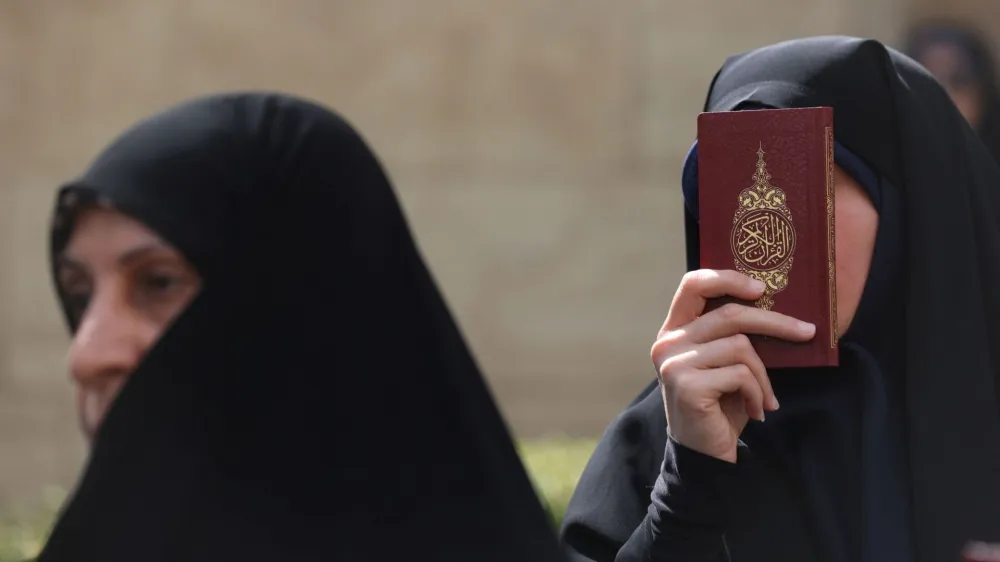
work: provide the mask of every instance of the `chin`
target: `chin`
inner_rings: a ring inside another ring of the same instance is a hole
[[[98,425],[90,423],[85,419],[81,419],[79,423],[79,428],[81,433],[88,445],[92,445],[98,429]]]

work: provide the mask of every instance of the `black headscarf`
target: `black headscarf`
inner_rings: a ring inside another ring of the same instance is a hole
[[[203,290],[142,361],[105,417],[80,485],[59,519],[40,561],[243,561],[556,560],[556,540],[490,393],[416,248],[387,177],[363,140],[343,120],[315,104],[283,95],[233,94],[207,97],[177,106],[136,125],[111,144],[81,177],[60,193],[52,251],[60,251],[71,229],[72,207],[84,199],[112,206],[149,226],[185,254],[203,276]]]
[[[959,53],[961,68],[957,69],[955,79],[969,83],[979,88],[981,93],[982,113],[979,121],[975,127],[981,138],[996,160],[1000,163],[1000,83],[996,61],[990,46],[980,34],[968,27],[946,22],[924,24],[912,30],[907,39],[906,53],[917,61],[921,61],[926,51],[933,46],[944,44],[955,47]]]
[[[793,488],[785,497],[770,497],[765,513],[800,505],[803,523],[795,515],[762,521],[734,520],[726,539],[734,559],[783,560],[796,544],[824,559],[837,562],[914,559],[925,561],[954,560],[967,540],[1000,534],[1000,413],[997,390],[1000,377],[1000,230],[997,202],[1000,170],[936,81],[918,64],[876,42],[842,37],[819,37],[778,44],[730,58],[713,80],[705,111],[834,106],[837,161],[867,190],[879,212],[879,227],[871,269],[858,311],[842,342],[840,368],[770,371],[782,407],[762,424],[750,424],[742,437],[752,452]],[[567,514],[563,537],[572,549],[614,552],[643,520],[664,451],[666,417],[654,383],[612,424],[587,467]],[[689,270],[698,268],[697,219],[688,200],[685,217]],[[787,525],[774,537],[789,548],[757,541],[768,526]],[[768,485],[756,475],[744,481],[745,486]],[[802,526],[806,547],[794,526]]]

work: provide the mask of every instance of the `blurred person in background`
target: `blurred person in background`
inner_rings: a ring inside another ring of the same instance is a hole
[[[836,291],[840,331],[839,368],[765,369],[745,334],[759,334],[795,341],[810,340],[816,328],[781,314],[735,303],[704,314],[706,299],[727,295],[750,302],[761,296],[764,286],[737,272],[699,269],[697,143],[689,154],[682,177],[689,273],[679,285],[651,354],[658,376],[608,427],[580,479],[563,523],[562,539],[573,560],[601,562],[808,562],[949,562],[959,559],[966,541],[1000,539],[1000,259],[1000,169],[936,80],[914,61],[874,41],[842,37],[819,37],[781,43],[729,58],[711,84],[704,111],[721,111],[824,106],[834,107],[836,206]]]
[[[916,27],[910,32],[906,45],[906,52],[930,71],[944,87],[968,122],[978,133],[997,161],[1000,162],[1000,86],[996,61],[990,45],[979,33],[968,27],[951,23],[936,23],[930,22]]]
[[[554,561],[559,558],[556,538],[485,382],[414,243],[388,178],[362,138],[340,117],[308,101],[278,94],[250,93],[209,96],[181,104],[138,123],[111,143],[82,175],[58,192],[51,239],[51,256],[57,291],[71,335],[70,370],[78,388],[81,424],[93,444],[87,466],[41,554],[42,562],[354,560]]]

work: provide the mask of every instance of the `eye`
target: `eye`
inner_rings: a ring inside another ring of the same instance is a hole
[[[88,291],[87,293],[65,293],[65,302],[67,310],[70,316],[76,320],[81,319],[86,311],[91,299],[91,295]]]
[[[182,310],[199,285],[197,274],[184,264],[171,258],[153,260],[137,266],[129,275],[128,283],[129,303],[134,311],[158,322],[164,322]]]
[[[81,269],[73,267],[62,267],[57,275],[67,310],[71,317],[78,320],[83,316],[91,300],[93,289],[91,280]]]
[[[155,296],[159,295],[163,296],[168,295],[186,286],[187,278],[184,274],[167,271],[150,270],[140,274],[138,281],[142,291],[150,295]]]

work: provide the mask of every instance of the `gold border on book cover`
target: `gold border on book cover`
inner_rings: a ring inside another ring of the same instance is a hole
[[[830,343],[831,348],[836,348],[839,340],[839,329],[837,311],[836,266],[835,183],[835,176],[834,172],[835,158],[834,148],[835,144],[834,132],[832,127],[826,127],[825,131],[826,145],[826,156],[827,178],[826,192],[828,248],[828,278],[831,336]]]
[[[754,303],[759,309],[770,310],[774,305],[774,296],[786,288],[793,263],[797,237],[791,213],[786,204],[786,193],[770,183],[771,177],[766,168],[765,152],[761,143],[757,152],[756,170],[752,177],[753,185],[740,192],[731,235],[731,245],[736,270],[765,283],[765,293]]]

